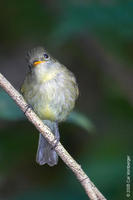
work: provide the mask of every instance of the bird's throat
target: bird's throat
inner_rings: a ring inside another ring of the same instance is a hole
[[[59,72],[56,68],[47,69],[45,68],[37,67],[35,70],[35,74],[37,82],[38,82],[42,83],[47,82],[55,78],[56,76]]]

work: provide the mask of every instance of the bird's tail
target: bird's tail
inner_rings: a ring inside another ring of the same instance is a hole
[[[57,164],[58,162],[58,156],[54,149],[52,147],[47,141],[41,133],[40,132],[39,139],[38,148],[36,157],[36,161],[39,165],[43,165],[47,163],[49,166],[53,166]],[[57,122],[53,122],[48,120],[43,120],[43,123],[49,127],[54,134],[57,140],[59,140],[60,136],[59,137],[58,124]]]

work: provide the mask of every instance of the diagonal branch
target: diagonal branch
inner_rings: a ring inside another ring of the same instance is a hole
[[[45,125],[43,123],[39,118],[30,107],[27,110],[28,105],[25,101],[23,97],[19,93],[8,81],[0,72],[0,85],[8,94],[16,103],[25,114],[27,116],[28,120],[32,122],[38,130],[38,131],[42,133],[42,134],[53,147],[55,146],[56,142],[54,136],[48,127]],[[91,200],[106,200],[105,198],[95,186],[91,181],[89,178],[82,169],[81,167],[71,156],[65,149],[60,142],[56,145],[55,150],[64,162],[73,172],[83,187],[86,193]]]

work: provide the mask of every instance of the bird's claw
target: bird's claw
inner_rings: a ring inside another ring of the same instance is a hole
[[[56,136],[53,142],[56,143],[52,146],[51,150],[52,148],[52,150],[56,148],[59,142],[59,138],[56,138]]]
[[[25,111],[24,113],[25,115],[28,110],[29,109],[33,110],[33,107],[29,104],[27,104],[25,108]]]

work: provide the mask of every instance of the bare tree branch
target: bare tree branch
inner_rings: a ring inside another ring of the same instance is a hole
[[[54,136],[51,132],[49,128],[45,125],[43,123],[39,118],[34,112],[31,108],[28,108],[28,104],[25,101],[23,97],[19,93],[9,82],[1,73],[0,76],[0,85],[8,94],[16,103],[25,114],[27,116],[28,120],[32,122],[38,130],[38,131],[42,133],[42,134],[53,147],[55,146],[56,142],[56,140]],[[68,167],[72,170],[83,187],[86,193],[91,200],[106,200],[105,198],[100,192],[94,185],[89,178],[82,169],[81,167],[71,156],[65,149],[60,142],[56,145],[55,150],[57,153]]]

